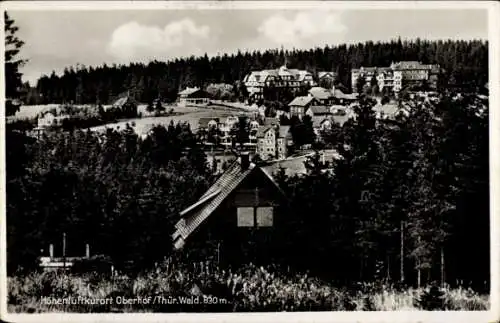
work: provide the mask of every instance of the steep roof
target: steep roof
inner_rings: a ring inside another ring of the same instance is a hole
[[[309,90],[309,94],[313,96],[315,98],[321,100],[323,100],[331,98],[333,95],[332,91],[331,90],[320,87],[313,87]]]
[[[313,127],[314,128],[319,128],[323,122],[329,121],[329,119],[323,116],[313,116],[312,118],[311,116]]]
[[[278,129],[278,137],[283,138],[284,138],[291,135],[290,130],[290,126],[284,125],[286,126],[280,126]]]
[[[331,77],[335,77],[335,72],[324,71],[320,71],[319,73],[318,71],[318,78],[320,79],[330,75]]]
[[[247,169],[242,169],[240,162],[235,161],[216,181],[200,198],[197,202],[180,212],[181,218],[175,226],[176,230],[172,236],[175,249],[181,249],[184,245],[185,241],[222,203],[251,173],[258,171],[262,172],[281,193],[282,191],[270,174],[251,162]]]
[[[256,137],[264,137],[267,132],[268,131],[274,128],[271,126],[260,126],[257,131]]]
[[[300,97],[295,97],[289,104],[289,106],[305,106],[311,103],[314,99],[313,97],[309,96],[298,96]]]
[[[193,88],[188,87],[182,91],[181,91],[177,94],[184,96],[192,95],[193,94],[201,90],[200,89],[200,88],[195,87]]]
[[[340,89],[335,89],[334,92],[334,97],[340,99],[344,99],[353,100],[357,99],[357,94],[353,93],[351,94],[347,94],[343,93]]]
[[[330,114],[330,108],[325,106],[312,106],[307,110],[310,110],[313,114],[314,115],[326,115]]]
[[[129,96],[125,96],[116,100],[112,105],[114,107],[121,107],[127,103],[131,103],[136,104],[136,101],[132,98]]]

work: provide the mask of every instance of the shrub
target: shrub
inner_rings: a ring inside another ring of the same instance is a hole
[[[101,274],[110,273],[112,264],[111,258],[101,255],[96,255],[86,259],[80,259],[75,261],[71,269],[73,273],[78,273],[95,272]]]

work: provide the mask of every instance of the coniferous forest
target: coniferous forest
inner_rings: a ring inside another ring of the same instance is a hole
[[[219,56],[210,58],[206,55],[202,57],[179,58],[167,62],[153,61],[148,64],[134,63],[127,65],[104,65],[96,67],[86,67],[81,65],[66,68],[61,76],[54,74],[41,77],[36,84],[36,91],[28,91],[25,101],[29,103],[59,103],[73,101],[77,103],[107,103],[120,93],[130,90],[135,99],[141,102],[149,102],[159,97],[169,101],[175,100],[178,92],[186,86],[196,86],[203,87],[211,83],[226,83],[235,85],[236,98],[243,90],[239,83],[249,71],[276,68],[283,64],[286,55],[288,67],[309,70],[314,73],[321,71],[332,71],[338,74],[338,82],[350,89],[350,69],[362,66],[389,66],[393,61],[414,60],[429,64],[436,63],[446,70],[444,78],[448,84],[474,88],[484,86],[488,79],[488,43],[483,41],[429,41],[425,40],[405,41],[399,40],[383,43],[368,42],[351,45],[339,45],[313,49],[288,51],[278,50],[258,51]]]

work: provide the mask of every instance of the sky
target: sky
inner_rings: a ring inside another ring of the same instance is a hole
[[[51,73],[54,69],[58,74],[66,67],[81,64],[87,66],[117,63],[146,62],[155,59],[160,61],[193,55],[215,55],[219,53],[284,47],[298,49],[371,40],[380,41],[395,39],[399,36],[404,39],[486,39],[488,35],[487,9],[382,9],[374,10],[317,8],[297,10],[271,9],[257,9],[195,10],[191,9],[169,10],[71,11],[8,11],[19,28],[17,35],[26,43],[20,54],[30,60],[22,69],[23,79],[34,85],[41,75]]]

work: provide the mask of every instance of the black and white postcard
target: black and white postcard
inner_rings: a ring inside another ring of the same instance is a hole
[[[1,259],[0,311],[2,319],[11,322],[165,320],[175,322],[231,321],[302,322],[405,321],[493,322],[500,320],[499,241],[499,157],[499,2],[382,1],[378,2],[281,1],[149,2],[14,1],[1,3],[5,45],[1,77]]]

